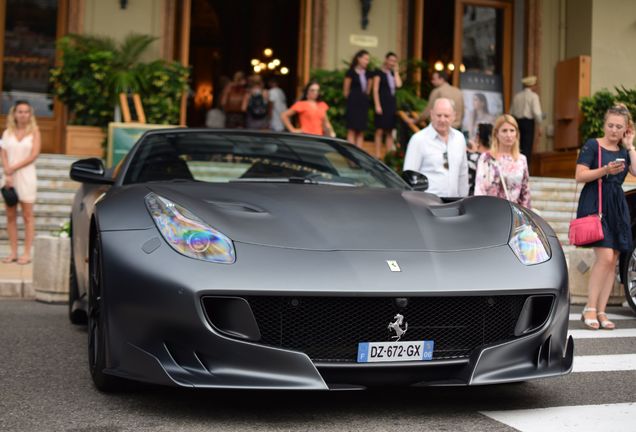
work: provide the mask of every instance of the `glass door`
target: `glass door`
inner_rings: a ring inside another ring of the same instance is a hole
[[[494,116],[507,111],[511,96],[512,46],[512,2],[503,0],[455,0],[455,25],[453,82],[461,87],[465,97],[466,107],[465,120],[469,117],[474,106],[481,107],[485,99],[489,106],[490,114]]]
[[[62,34],[63,18],[67,0],[39,0],[35,1],[13,0],[0,1],[0,84],[2,91],[0,107],[0,121],[4,130],[6,115],[13,104],[18,100],[26,100],[32,105],[42,134],[42,152],[58,152],[62,149],[61,130],[63,111],[61,104],[55,100],[52,94],[49,79],[49,71],[56,63],[56,40]]]

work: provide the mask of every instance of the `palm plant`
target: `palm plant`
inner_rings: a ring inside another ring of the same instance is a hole
[[[152,36],[140,34],[130,34],[124,40],[114,51],[116,55],[113,60],[113,71],[111,79],[109,83],[115,95],[122,93],[130,93],[139,92],[146,84],[144,77],[140,69],[140,57],[157,38]]]
[[[71,114],[70,124],[94,126],[106,126],[113,118],[119,94],[141,93],[143,98],[147,99],[159,92],[165,100],[154,109],[152,118],[148,121],[166,123],[174,121],[175,106],[183,91],[187,88],[189,69],[174,62],[157,61],[147,64],[141,62],[141,58],[148,48],[157,38],[148,35],[130,34],[119,45],[111,38],[102,36],[70,34],[60,39],[58,43],[62,54],[62,65],[51,70],[51,79],[55,94],[68,108]]]

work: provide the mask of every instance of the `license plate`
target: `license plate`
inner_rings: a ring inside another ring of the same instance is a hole
[[[358,346],[358,351],[357,362],[361,363],[372,362],[388,362],[411,361],[427,361],[432,360],[434,345],[434,341],[429,340],[427,341],[407,341],[385,342],[361,342]]]

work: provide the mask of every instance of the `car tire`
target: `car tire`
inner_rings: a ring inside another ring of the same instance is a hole
[[[115,392],[123,390],[125,388],[127,381],[121,378],[104,373],[104,369],[106,369],[106,358],[107,334],[105,331],[105,314],[103,308],[102,273],[101,250],[101,244],[98,234],[91,242],[91,250],[89,264],[88,319],[88,350],[89,368],[92,379],[97,389],[103,392]]]
[[[625,297],[628,304],[634,313],[636,313],[636,248],[630,253],[624,256],[622,268],[622,281],[623,281]]]
[[[71,250],[71,254],[69,270],[69,292],[68,307],[69,319],[72,324],[78,325],[87,324],[87,315],[85,311],[78,309],[73,310],[73,306],[75,301],[79,299],[79,291],[77,281],[75,268],[73,254]]]

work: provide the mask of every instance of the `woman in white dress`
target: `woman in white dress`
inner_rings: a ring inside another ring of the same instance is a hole
[[[35,232],[34,205],[36,200],[37,180],[35,162],[40,152],[41,144],[41,137],[31,105],[26,101],[17,101],[10,110],[7,117],[7,126],[2,136],[2,144],[1,155],[3,171],[2,186],[15,188],[21,208],[25,227],[25,238],[23,255],[18,256],[17,206],[6,206],[7,220],[7,228],[10,246],[10,254],[1,261],[5,263],[27,264],[31,262],[31,249]]]

